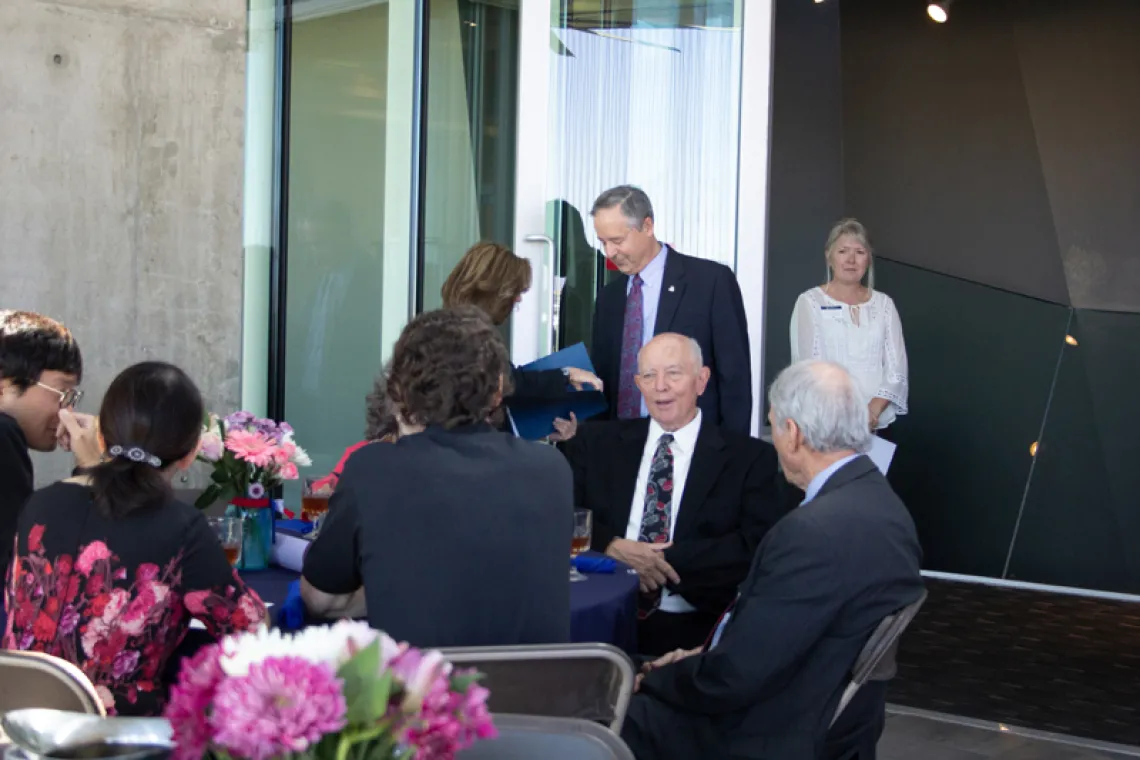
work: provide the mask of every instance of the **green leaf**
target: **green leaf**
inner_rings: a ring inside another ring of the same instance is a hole
[[[344,693],[347,707],[346,720],[350,726],[369,725],[379,720],[386,714],[394,677],[390,671],[380,672],[380,643],[378,639],[357,653],[340,667],[337,674],[344,682]]]
[[[195,502],[195,507],[199,509],[205,509],[216,502],[221,492],[221,488],[215,484],[207,487]]]
[[[470,686],[482,679],[484,674],[477,672],[471,672],[452,675],[450,682],[450,686],[452,691],[462,694],[466,693]]]

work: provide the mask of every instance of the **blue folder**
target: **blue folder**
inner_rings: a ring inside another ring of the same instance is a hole
[[[529,440],[540,440],[556,432],[552,421],[557,418],[569,419],[571,412],[581,421],[606,411],[608,407],[603,391],[597,390],[576,390],[567,382],[567,392],[562,398],[534,403],[519,403],[507,398],[507,407],[516,433],[519,437]],[[577,344],[537,360],[520,368],[525,371],[560,369],[572,367],[595,372],[583,342]]]

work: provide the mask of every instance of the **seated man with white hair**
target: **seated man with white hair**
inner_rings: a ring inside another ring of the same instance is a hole
[[[677,333],[665,333],[655,337],[640,350],[636,380],[649,412],[649,418],[584,423],[575,437],[561,446],[574,471],[575,506],[593,510],[592,548],[617,558],[638,572],[642,593],[639,600],[639,653],[656,657],[674,649],[700,645],[746,575],[756,549],[766,532],[788,511],[790,487],[781,488],[775,451],[769,443],[722,429],[703,415],[697,403],[709,380],[710,370],[704,364],[698,342]]]
[[[753,758],[767,760],[800,760],[821,756],[831,718],[858,654],[879,622],[921,595],[920,548],[912,518],[873,463],[861,453],[870,445],[868,405],[849,373],[837,364],[808,360],[785,369],[771,386],[769,416],[775,446],[787,478],[805,491],[804,501],[767,534],[737,595],[716,626],[706,647],[674,652],[645,667],[621,734],[638,759]]]

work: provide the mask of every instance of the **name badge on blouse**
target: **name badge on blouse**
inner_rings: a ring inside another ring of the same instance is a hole
[[[822,305],[820,308],[825,311],[832,310],[840,310],[843,308],[838,305]]]

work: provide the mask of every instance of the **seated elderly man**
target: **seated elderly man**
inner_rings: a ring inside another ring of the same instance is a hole
[[[655,656],[700,644],[746,574],[755,550],[767,531],[787,512],[774,450],[768,443],[722,430],[702,415],[697,403],[709,380],[710,370],[704,366],[697,341],[677,334],[660,334],[642,348],[636,381],[646,401],[650,419],[590,422],[562,447],[574,470],[575,506],[593,510],[592,548],[626,563],[639,573],[642,592],[639,604],[639,652]]]
[[[820,756],[830,720],[858,654],[881,619],[919,598],[923,585],[919,570],[921,552],[913,523],[905,507],[870,460],[860,453],[869,446],[868,405],[850,375],[839,365],[815,361],[795,364],[781,373],[771,388],[769,418],[778,455],[787,477],[806,492],[804,501],[765,537],[736,598],[713,631],[707,647],[671,653],[646,667],[623,729],[623,737],[638,759],[684,760],[701,757],[795,760]]]

